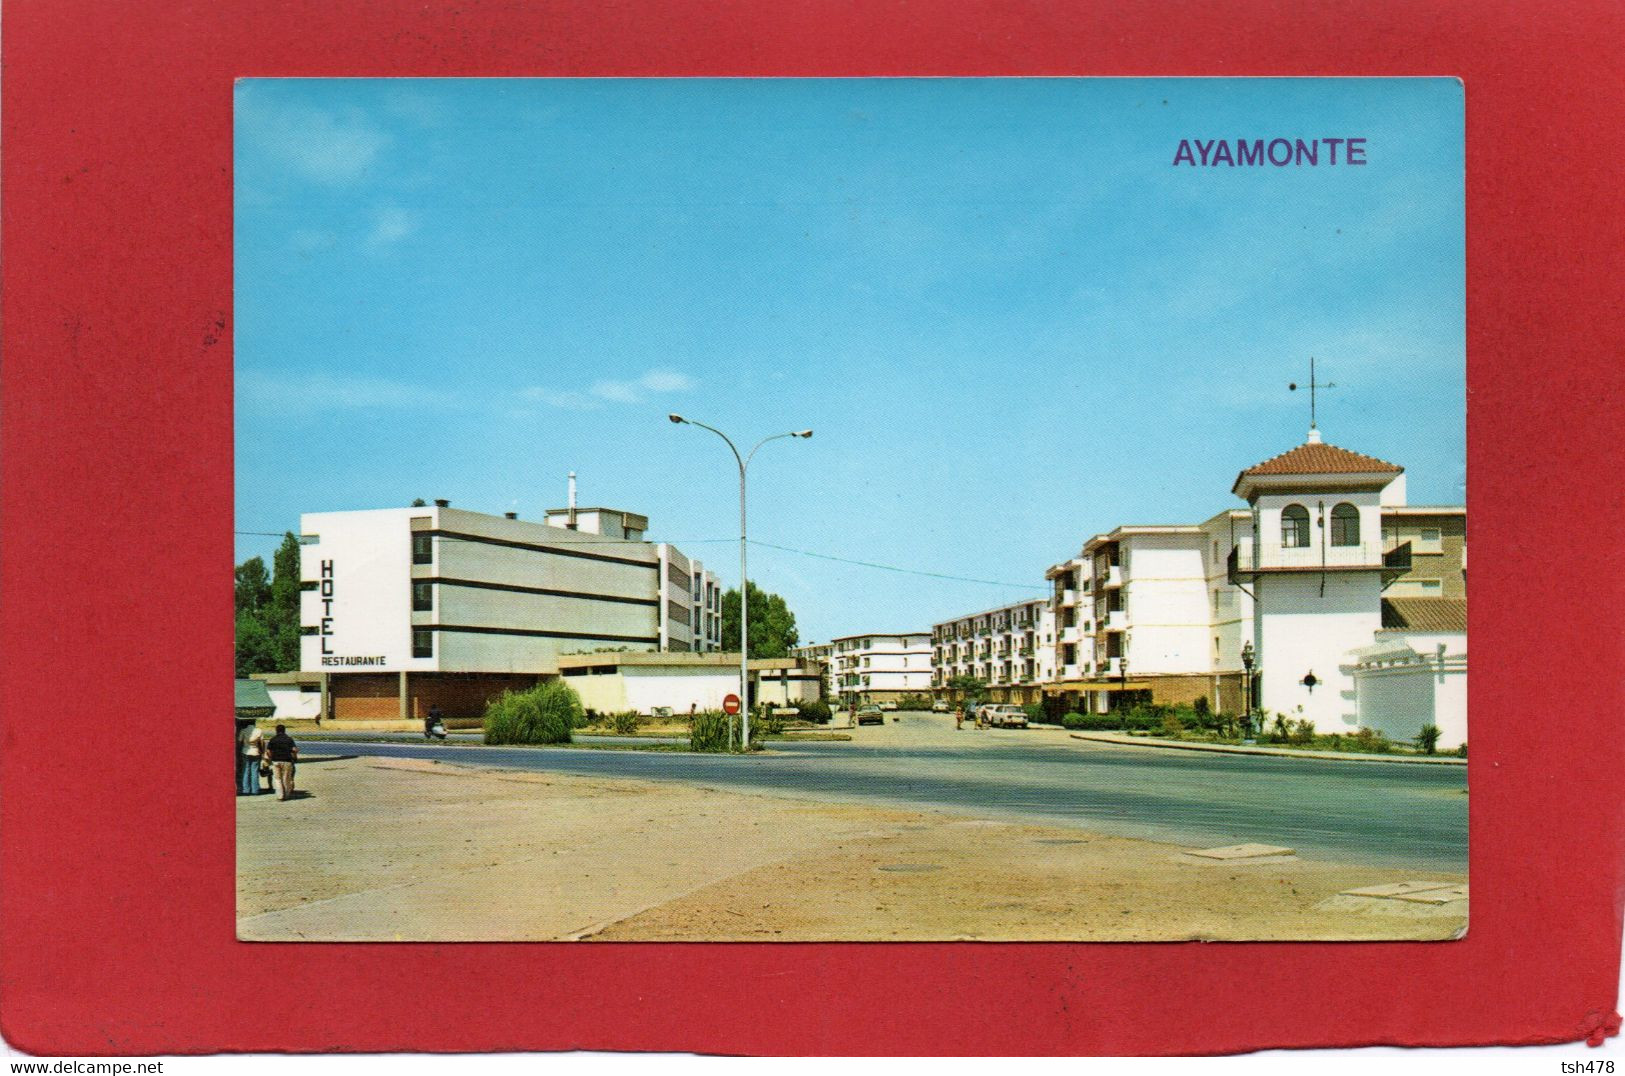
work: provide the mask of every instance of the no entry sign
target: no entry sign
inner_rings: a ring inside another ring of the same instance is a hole
[[[728,694],[724,699],[722,705],[725,714],[732,716],[740,713],[741,701],[738,695],[734,694]]]

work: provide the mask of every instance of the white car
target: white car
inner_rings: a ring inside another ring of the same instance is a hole
[[[1021,706],[1007,705],[995,705],[985,708],[983,719],[987,725],[998,727],[1013,727],[1026,728],[1028,724],[1028,716]]]

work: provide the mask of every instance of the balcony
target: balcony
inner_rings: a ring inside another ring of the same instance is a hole
[[[1122,569],[1120,565],[1110,565],[1099,578],[1101,586],[1107,588],[1121,587],[1123,583]]]
[[[1119,609],[1109,611],[1101,622],[1101,630],[1110,632],[1127,630],[1128,620],[1126,611]]]
[[[1061,680],[1066,680],[1077,679],[1082,675],[1081,670],[1081,666],[1075,663],[1059,665],[1057,672],[1057,678]]]
[[[1099,665],[1098,675],[1105,678],[1120,678],[1122,674],[1121,657],[1112,657],[1105,660],[1105,662]]]
[[[1061,606],[1075,605],[1078,601],[1079,593],[1076,589],[1070,588],[1057,590],[1057,604]]]
[[[1355,545],[1335,546],[1328,543],[1302,547],[1290,547],[1268,543],[1257,545],[1250,543],[1252,556],[1248,557],[1241,546],[1233,548],[1227,562],[1227,574],[1231,582],[1247,582],[1261,574],[1277,572],[1317,572],[1325,570],[1394,570],[1396,577],[1408,570],[1410,550],[1408,544],[1385,553],[1378,542],[1363,542]],[[1402,562],[1406,567],[1397,567]]]

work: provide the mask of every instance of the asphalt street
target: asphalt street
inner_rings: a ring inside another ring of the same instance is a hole
[[[946,810],[1204,847],[1252,841],[1289,846],[1305,857],[1460,872],[1467,867],[1466,767],[1378,764],[1203,753],[1094,743],[1043,730],[957,730],[942,715],[902,714],[900,720],[855,731],[853,742],[772,742],[769,752],[747,757],[676,752],[597,751],[574,748],[489,748],[472,741],[343,743],[344,754],[439,759],[518,769],[667,781],[793,797]]]

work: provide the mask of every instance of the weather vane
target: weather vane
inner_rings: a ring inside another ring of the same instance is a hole
[[[1308,386],[1311,400],[1311,430],[1317,430],[1316,413],[1316,395],[1317,389],[1324,389],[1336,387],[1335,383],[1329,382],[1317,382],[1315,371],[1315,358],[1310,356],[1311,376]],[[1289,391],[1296,391],[1299,386],[1295,381],[1289,384]]]

